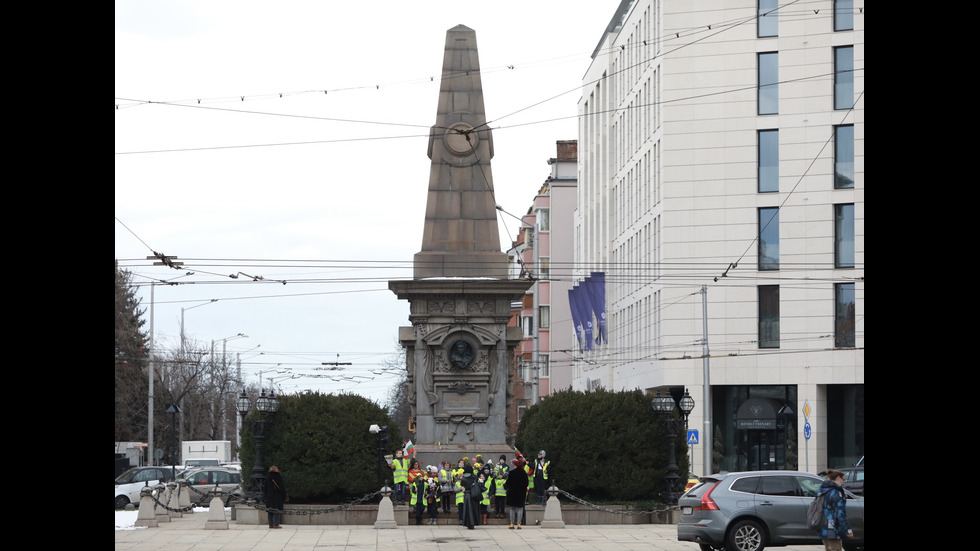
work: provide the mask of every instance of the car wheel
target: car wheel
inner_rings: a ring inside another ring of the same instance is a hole
[[[726,540],[726,551],[761,551],[765,548],[766,542],[766,538],[762,528],[757,522],[750,520],[737,521],[729,530]]]
[[[124,509],[126,505],[130,503],[129,497],[122,495],[115,497],[115,509],[119,510],[120,509]]]

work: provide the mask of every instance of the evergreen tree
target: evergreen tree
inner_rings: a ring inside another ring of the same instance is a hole
[[[116,260],[115,265],[115,404],[114,413],[115,441],[145,441],[147,425],[148,381],[147,375],[148,355],[147,347],[148,335],[143,329],[145,321],[142,317],[146,309],[140,309],[140,302],[131,281],[132,273],[120,269]]]

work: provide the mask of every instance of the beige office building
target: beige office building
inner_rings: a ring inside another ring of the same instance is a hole
[[[677,401],[688,391],[696,404],[688,420],[693,471],[781,469],[819,470],[853,463],[864,455],[864,229],[864,1],[705,0],[697,2],[661,0],[623,0],[601,37],[583,81],[578,142],[578,197],[574,220],[575,283],[594,273],[604,273],[607,337],[562,366],[551,356],[551,370],[570,369],[572,387],[667,392]]]

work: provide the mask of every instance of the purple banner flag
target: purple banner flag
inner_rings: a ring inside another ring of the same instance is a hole
[[[573,322],[573,329],[574,337],[578,345],[580,353],[584,352],[582,333],[584,330],[578,312],[576,305],[576,293],[577,289],[568,289],[569,306]]]
[[[584,329],[584,339],[587,347],[590,351],[594,349],[593,332],[593,319],[590,301],[587,289],[577,283],[573,289],[575,289],[575,306]]]
[[[605,272],[591,272],[590,276],[585,279],[589,282],[588,288],[594,313],[599,325],[599,335],[597,342],[608,344],[606,321],[604,293],[605,285]]]

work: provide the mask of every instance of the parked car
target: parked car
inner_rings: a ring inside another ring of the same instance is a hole
[[[168,466],[145,466],[130,468],[115,478],[115,509],[123,509],[129,503],[138,504],[142,488],[147,485],[152,486],[172,480],[174,469]]]
[[[201,467],[203,468],[188,469],[178,474],[177,480],[185,483],[185,489],[189,492],[191,505],[209,507],[216,486],[223,492],[222,500],[227,505],[232,493],[240,489],[242,478],[240,470],[224,467]]]
[[[834,468],[844,473],[844,479],[843,486],[856,495],[864,496],[864,465],[859,465]],[[827,471],[821,471],[818,475],[824,477]]]
[[[766,546],[817,545],[821,543],[816,531],[807,527],[806,510],[815,497],[824,479],[811,473],[777,470],[770,471],[724,472],[701,477],[699,484],[679,498],[680,520],[677,526],[678,540],[699,543],[701,551],[723,550],[732,551],[762,551]],[[844,550],[853,551],[864,548],[864,498],[845,490],[847,516],[855,536],[843,539]]]

